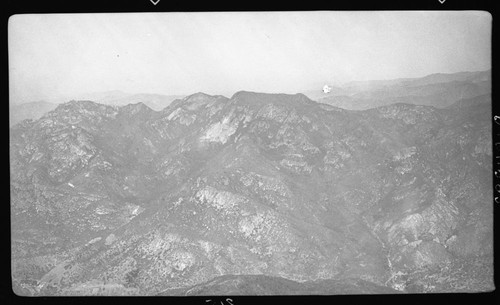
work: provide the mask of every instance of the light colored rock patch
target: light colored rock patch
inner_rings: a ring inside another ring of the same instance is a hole
[[[177,270],[178,271],[183,271],[187,268],[191,267],[195,262],[195,258],[193,254],[189,252],[185,251],[177,251],[173,253],[171,257],[172,263],[173,268]]]
[[[222,103],[211,106],[209,105],[205,106],[208,107],[208,113],[210,117],[211,117],[217,113],[223,108],[223,104]]]
[[[173,247],[173,245],[180,243],[181,239],[177,234],[166,234],[162,237],[161,234],[155,234],[150,241],[144,241],[138,248],[139,251],[143,253],[144,257],[153,257],[157,256],[166,251],[167,251]]]
[[[273,120],[281,123],[287,118],[288,114],[288,113],[285,108],[271,104],[267,104],[267,105],[260,109],[257,114],[256,117],[260,117]]]
[[[153,153],[157,153],[157,149],[156,148],[153,144],[150,139],[146,138],[144,138],[143,141],[146,146],[150,148]]]
[[[220,191],[210,186],[206,186],[206,187],[196,193],[196,197],[200,202],[208,204],[217,209],[217,210],[234,211],[238,204],[244,202],[245,198],[229,192],[224,191]]]
[[[135,217],[144,211],[144,208],[140,207],[142,206],[131,204],[127,204],[125,208],[126,209],[126,213],[132,218]]]
[[[105,245],[110,245],[117,239],[115,235],[113,233],[109,235],[108,236],[105,240]]]
[[[44,154],[40,152],[36,151],[38,152],[34,153],[30,161],[28,162],[31,163],[33,161],[38,161],[42,156],[43,158]]]
[[[404,234],[401,234],[402,232],[411,234],[414,240],[418,239],[418,238],[422,224],[424,220],[421,214],[412,214],[405,217],[402,221],[392,226],[389,230],[389,241],[394,242],[398,239],[404,239]]]
[[[101,237],[97,237],[93,239],[88,242],[87,245],[89,245],[99,241],[103,238]]]
[[[396,161],[404,160],[405,159],[409,158],[417,153],[417,148],[415,147],[407,147],[398,152],[393,156],[393,160]]]
[[[327,165],[329,165],[336,169],[342,168],[344,165],[343,161],[347,160],[351,156],[347,151],[343,151],[339,150],[340,151],[336,151],[328,150],[323,160],[323,162]]]
[[[217,142],[225,144],[231,135],[235,133],[238,127],[238,120],[234,119],[233,118],[232,122],[230,116],[226,116],[222,122],[218,122],[212,125],[205,133],[200,139],[201,141],[210,142]]]
[[[319,148],[318,148],[308,141],[304,139],[300,144],[301,149],[306,152],[310,154],[316,154],[320,152]]]
[[[280,165],[283,167],[298,173],[304,173],[302,172],[310,173],[312,172],[312,168],[306,161],[302,161],[290,159],[284,159],[280,161]]]
[[[169,120],[174,120],[179,117],[182,111],[182,108],[177,108],[176,110],[171,113],[170,114],[167,118]]]
[[[242,234],[246,237],[250,237],[252,235],[257,233],[258,231],[259,226],[261,225],[264,220],[264,218],[262,214],[258,214],[247,218],[242,219],[239,224],[239,229]]]
[[[296,240],[292,233],[290,233],[288,224],[284,221],[275,213],[271,211],[261,211],[243,218],[238,222],[238,231],[243,237],[254,243],[254,247],[250,248],[250,251],[258,255],[262,255],[271,257],[277,253],[296,251],[298,245]]]
[[[428,265],[432,265],[446,263],[450,261],[451,257],[450,255],[441,244],[434,242],[424,242],[418,246],[414,254],[414,261],[416,266],[420,268]]]
[[[96,147],[92,145],[92,136],[83,134],[79,134],[75,137],[69,134],[62,134],[54,137],[50,140],[51,158],[48,170],[49,175],[54,178],[60,178],[60,177],[79,167],[83,167],[88,164],[92,157],[96,155],[97,149]]]
[[[485,133],[487,134],[485,135],[482,134],[479,138],[476,143],[477,143],[472,154],[475,158],[476,157],[481,154],[485,154],[489,156],[491,156],[492,150],[492,143],[491,138],[489,133]]]
[[[281,196],[285,197],[289,197],[289,191],[287,187],[278,179],[271,177],[261,175],[251,172],[241,176],[240,181],[247,187],[252,186],[260,190],[267,191],[271,191]]]
[[[181,116],[180,120],[178,121],[182,124],[188,126],[193,123],[196,119],[196,115],[192,114],[194,115],[187,115]]]
[[[217,253],[217,251],[221,249],[221,246],[217,244],[204,240],[200,240],[198,241],[200,248],[204,251],[206,255],[209,259],[213,258],[215,253]]]
[[[433,240],[443,243],[449,238],[458,224],[458,210],[452,202],[447,200],[441,190],[438,189],[434,203],[422,212],[409,215],[390,227],[388,231],[389,242],[401,245],[407,243],[406,239],[410,238],[414,240],[424,239]]]
[[[105,215],[113,213],[114,211],[113,209],[105,206],[100,206],[95,209],[95,213],[99,214],[100,215]]]

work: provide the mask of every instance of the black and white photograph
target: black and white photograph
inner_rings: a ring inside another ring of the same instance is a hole
[[[10,214],[11,290],[18,296],[208,296],[308,296],[478,293],[495,291],[493,259],[494,174],[492,128],[492,15],[486,11],[255,11],[76,13],[14,14],[8,19]]]

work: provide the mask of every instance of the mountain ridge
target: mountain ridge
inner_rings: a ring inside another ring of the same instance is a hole
[[[490,264],[492,221],[488,203],[491,192],[491,126],[488,122],[490,95],[464,102],[467,107],[439,108],[406,104],[391,105],[363,111],[342,110],[321,105],[300,94],[265,94],[242,91],[229,98],[198,93],[174,102],[161,111],[150,110],[143,104],[114,107],[87,101],[66,103],[36,121],[26,121],[11,128],[11,181],[13,232],[13,278],[17,293],[28,295],[152,295],[173,287],[192,287],[220,276],[258,274],[302,282],[321,279],[340,281],[359,279],[400,291],[453,292],[464,275],[469,292],[491,290]],[[445,271],[446,266],[470,265],[479,256],[483,271],[481,275],[468,268]],[[439,275],[448,276],[439,283]]]
[[[303,92],[312,100],[351,110],[363,110],[397,102],[405,102],[413,104],[420,104],[433,105],[437,107],[445,107],[458,100],[464,98],[477,96],[491,91],[491,70],[485,71],[449,73],[437,73],[418,78],[409,78],[390,80],[351,82],[361,84],[359,89],[354,89],[347,84],[332,87],[332,91],[328,94],[324,94],[320,90]],[[77,97],[70,97],[54,99],[41,103],[29,103],[17,104],[12,100],[10,104],[10,127],[24,119],[38,119],[45,113],[57,107],[46,103],[58,104],[71,100],[91,100],[109,105],[122,106],[132,103],[143,102],[156,111],[162,110],[175,100],[188,97],[181,95],[169,95],[142,93],[132,94],[117,90],[84,94]],[[370,84],[370,82],[376,84],[363,89],[363,84]],[[219,99],[224,97],[220,95],[212,95]],[[395,89],[394,84],[401,85]]]
[[[470,72],[463,72],[447,74],[441,73],[433,74],[420,78],[410,78],[380,81],[376,81],[354,82],[350,85],[346,84],[340,87],[334,86],[331,92],[327,94],[316,92],[309,92],[308,94],[313,100],[351,110],[364,110],[398,102],[405,102],[413,104],[428,105],[432,105],[439,108],[444,108],[461,99],[477,96],[491,92],[491,70],[486,71]]]

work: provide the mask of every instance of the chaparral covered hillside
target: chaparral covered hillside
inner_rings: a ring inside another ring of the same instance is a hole
[[[197,93],[175,101],[161,111],[155,111],[142,103],[114,106],[83,100],[64,103],[36,120],[25,120],[10,128],[11,219],[12,233],[12,276],[14,291],[20,295],[202,295],[219,291],[223,294],[337,294],[420,292],[473,292],[493,290],[491,94],[462,99],[442,108],[402,103],[395,103],[361,111],[347,110],[312,101],[304,95],[270,94],[240,91],[230,98]]]

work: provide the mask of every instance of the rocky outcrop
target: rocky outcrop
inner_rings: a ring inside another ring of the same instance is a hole
[[[348,111],[315,103],[302,95],[269,94],[238,92],[231,99],[199,93],[174,102],[161,111],[154,111],[142,104],[113,107],[86,101],[65,103],[36,121],[26,121],[11,128],[11,184],[13,277],[16,293],[33,295],[150,295],[179,288],[190,289],[220,276],[239,275],[260,275],[298,282],[326,281],[335,287],[344,280],[355,285],[333,290],[302,283],[290,284],[305,292],[380,291],[361,288],[386,286],[399,291],[439,292],[453,290],[459,278],[474,275],[469,282],[472,291],[486,291],[493,286],[490,274],[448,269],[478,263],[485,270],[491,270],[492,242],[491,183],[491,148],[488,98],[465,101],[445,109],[398,104],[365,111]],[[440,273],[445,278],[438,283]]]

